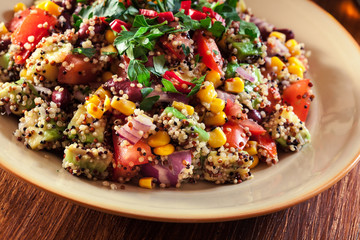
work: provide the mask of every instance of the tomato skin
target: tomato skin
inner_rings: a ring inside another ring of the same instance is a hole
[[[24,64],[26,60],[30,55],[42,38],[50,35],[49,30],[55,26],[57,19],[53,16],[45,11],[41,9],[33,9],[25,18],[22,23],[18,26],[12,35],[11,39],[13,44],[21,45],[19,46],[23,48],[25,44],[29,44],[30,47],[15,55],[15,60],[16,64]],[[30,42],[28,40],[30,36],[34,36],[34,40]],[[47,26],[39,28],[38,26],[47,23]]]
[[[294,113],[298,116],[301,121],[305,122],[307,118],[308,113],[311,101],[311,97],[309,93],[311,87],[310,86],[311,84],[309,79],[303,79],[305,80],[300,80],[291,84],[290,86],[285,89],[283,93],[283,97],[284,103],[285,103],[292,106],[294,110]]]
[[[242,112],[242,107],[238,104],[235,103],[229,99],[226,100],[226,105],[224,111],[227,116],[228,120],[231,121],[236,121],[237,123],[238,119],[239,121],[238,116],[240,116],[240,119],[243,120],[247,119],[247,115],[246,114]]]
[[[242,150],[245,146],[249,138],[246,134],[246,133],[243,127],[238,123],[230,121],[230,122],[225,123],[223,126],[223,131],[225,134],[227,139],[226,143],[228,143],[229,148],[232,147],[233,147],[239,150]]]
[[[143,9],[139,9],[139,14],[145,16],[145,17],[154,18],[158,16],[158,14],[155,10]]]
[[[21,15],[16,16],[8,23],[7,27],[10,32],[14,32],[23,22],[25,19],[30,13],[30,9],[26,9],[19,14]]]
[[[264,134],[258,135],[252,137],[254,140],[258,142],[259,146],[265,150],[272,158],[277,158],[277,149],[275,141],[272,138],[269,134],[270,133],[265,132]]]
[[[202,58],[202,62],[209,68],[220,73],[223,66],[223,60],[221,54],[217,45],[214,39],[210,38],[204,36],[204,31],[200,30],[197,30],[194,35],[194,41],[197,43],[198,47],[198,52],[199,54]]]
[[[85,56],[84,55],[76,54],[69,54],[65,59],[65,63],[66,61],[69,65],[74,63],[74,67],[69,70],[69,71],[65,69],[67,68],[63,66],[59,67],[58,82],[67,84],[71,85],[78,84],[88,84],[88,83],[96,81],[98,76],[97,74],[98,66],[90,62],[85,62],[84,60]]]
[[[266,131],[262,126],[258,124],[254,121],[250,119],[246,119],[246,120],[239,121],[239,123],[242,127],[246,128],[245,127],[249,128],[249,132],[250,131],[252,135],[260,135],[265,133]]]
[[[192,44],[191,43],[191,39],[190,39],[186,36],[185,36],[180,33],[174,33],[173,36],[172,40],[170,41],[167,36],[164,36],[160,38],[160,41],[163,46],[172,54],[176,56],[177,60],[181,60],[185,59],[186,55],[185,55],[182,47],[178,48],[172,44],[174,41],[181,42],[183,45],[184,43],[185,48],[193,48]]]
[[[265,112],[268,113],[272,113],[274,111],[275,107],[275,105],[281,103],[281,96],[277,89],[274,87],[270,87],[268,90],[268,95],[267,97],[270,102],[270,105],[266,106],[264,109]]]
[[[138,171],[136,170],[136,166],[148,163],[148,158],[153,156],[151,152],[151,148],[145,141],[141,140],[137,144],[131,145],[121,146],[121,142],[125,140],[119,136],[113,131],[114,154],[115,164],[113,172],[113,178],[115,181],[119,179],[119,177],[127,178],[131,178],[137,175]],[[145,150],[145,155],[136,149],[140,148],[144,152]],[[143,161],[138,160],[142,157]]]

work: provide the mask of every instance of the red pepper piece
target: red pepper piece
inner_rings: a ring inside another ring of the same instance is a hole
[[[186,11],[184,12],[187,16],[189,14],[189,10],[191,7],[191,1],[183,1],[181,2],[181,6],[180,10],[184,9]]]
[[[158,14],[158,22],[161,23],[165,21],[170,22],[174,21],[175,19],[175,18],[172,12],[168,11],[170,12],[162,12]]]
[[[206,18],[207,16],[206,14],[201,12],[197,10],[191,9],[189,9],[189,15],[191,18],[191,19],[200,21],[201,20]]]
[[[225,27],[225,21],[220,14],[219,14],[210,8],[207,7],[203,7],[202,9],[205,14],[206,12],[208,16],[215,19],[217,21],[222,22]]]
[[[140,8],[139,13],[142,15],[146,17],[153,18],[157,17],[159,14],[154,10],[145,9],[141,9]]]
[[[170,71],[166,71],[163,76],[166,79],[172,82],[175,88],[180,92],[185,93],[189,93],[191,90],[192,89],[188,87],[195,87],[195,84],[192,83],[187,81],[182,80],[175,72]],[[187,88],[183,88],[183,84],[187,85],[188,86]],[[176,81],[173,80],[175,79]]]
[[[130,25],[125,22],[118,19],[113,20],[110,24],[110,28],[116,32],[119,33],[123,30],[122,26],[124,26],[128,31],[130,27],[131,29],[131,25]]]

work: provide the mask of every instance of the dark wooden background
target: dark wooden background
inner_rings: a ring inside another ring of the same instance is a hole
[[[0,169],[0,239],[165,239],[264,239],[360,239],[360,163],[352,171],[330,189],[307,201],[285,210],[264,216],[243,220],[219,223],[191,224],[162,223],[130,219],[103,213],[76,205],[39,190],[33,186],[17,179],[10,174]],[[343,24],[360,44],[360,13],[353,0],[314,0]]]

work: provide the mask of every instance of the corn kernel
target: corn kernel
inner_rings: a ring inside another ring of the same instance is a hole
[[[152,135],[148,138],[148,145],[152,147],[159,147],[164,146],[170,143],[170,137],[167,132],[163,131],[159,131]]]
[[[220,127],[218,127],[216,128],[210,132],[210,137],[208,142],[210,146],[214,148],[218,148],[222,146],[226,143],[227,139],[225,134]]]
[[[116,37],[113,31],[111,30],[107,30],[105,33],[105,38],[110,44],[114,43]]]
[[[165,156],[172,154],[175,150],[175,147],[171,144],[167,144],[167,145],[154,148],[154,152],[156,155]]]
[[[0,36],[4,34],[8,33],[8,30],[3,22],[1,23],[0,24]]]
[[[85,105],[87,105],[91,103],[97,106],[99,106],[101,102],[101,101],[100,97],[94,94],[95,95],[92,95],[89,99],[85,101]]]
[[[20,73],[20,77],[23,78],[27,78],[28,77],[27,73],[27,69],[25,68],[21,70]]]
[[[104,112],[105,112],[111,109],[111,103],[110,99],[106,94],[104,104]]]
[[[26,6],[24,3],[17,3],[14,7],[14,12],[17,12],[26,10],[27,7]]]
[[[241,78],[237,77],[233,78],[231,78],[226,80],[225,82],[225,86],[224,87],[225,91],[233,93],[240,93],[244,91],[244,82]]]
[[[87,112],[93,117],[99,119],[102,117],[104,112],[100,109],[99,108],[98,106],[92,103],[90,103],[85,107],[87,108]]]
[[[303,69],[299,66],[292,65],[288,67],[288,69],[290,74],[294,74],[298,76],[301,79],[303,79]]]
[[[205,125],[210,126],[221,126],[225,124],[226,120],[226,114],[222,111],[217,114],[215,114],[211,113],[206,116],[205,115],[204,121]]]
[[[136,109],[136,105],[134,102],[127,100],[123,98],[118,98],[114,97],[111,102],[111,107],[128,116],[134,113],[135,107]]]
[[[42,9],[46,11],[55,16],[59,16],[61,13],[62,8],[53,2],[51,1],[46,1],[41,3],[36,6],[37,8]]]
[[[306,69],[302,62],[296,57],[292,57],[288,58],[289,67],[290,66],[294,65],[296,66],[300,66],[298,67],[302,68],[303,71],[307,70]]]
[[[256,155],[252,156],[253,158],[253,162],[249,167],[250,169],[254,168],[258,165],[259,161],[259,157]]]
[[[104,100],[106,96],[111,97],[111,93],[107,90],[106,90],[102,87],[101,86],[95,91],[94,95],[97,95],[100,99]]]
[[[117,51],[116,48],[112,45],[107,45],[109,46],[102,47],[100,50],[101,54],[108,53],[115,53],[116,55]]]
[[[244,151],[248,152],[250,156],[251,155],[252,156],[257,154],[258,153],[257,150],[257,142],[255,141],[249,141],[248,140],[247,145],[249,145],[248,147],[244,148]]]
[[[220,73],[214,70],[210,70],[212,71],[208,71],[207,76],[206,74],[205,80],[211,82],[215,87],[216,88],[220,86],[222,84],[221,79]]]
[[[290,53],[292,56],[296,56],[301,54],[300,46],[296,40],[295,39],[292,39],[288,40],[285,44],[285,45],[288,49]]]
[[[207,81],[206,81],[202,87],[200,89],[197,94],[196,94],[198,98],[199,98],[201,102],[206,103],[210,103],[217,97],[217,93],[216,92],[213,84]]]
[[[272,57],[271,60],[271,66],[275,71],[278,74],[280,74],[283,69],[286,68],[285,64],[277,57]]]
[[[269,37],[274,37],[278,39],[283,43],[285,43],[286,39],[286,35],[280,32],[274,31],[270,33]]]
[[[105,82],[111,79],[113,75],[113,73],[109,71],[107,71],[103,73],[102,76],[102,81]]]
[[[152,189],[154,186],[154,178],[152,177],[144,177],[140,179],[139,182],[139,186],[143,188]]]
[[[194,107],[191,106],[183,103],[181,102],[174,101],[172,105],[175,108],[181,112],[182,110],[186,110],[187,114],[189,115],[193,115],[194,111]]]
[[[223,110],[225,107],[225,101],[219,98],[215,98],[211,103],[210,106],[210,111],[215,114],[219,113],[219,112],[223,111]]]

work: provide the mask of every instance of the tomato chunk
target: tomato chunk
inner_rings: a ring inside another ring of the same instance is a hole
[[[214,39],[210,37],[206,37],[204,33],[204,31],[198,30],[197,30],[194,35],[194,41],[197,43],[198,47],[198,52],[199,54],[202,58],[202,62],[209,68],[220,73],[223,66],[223,60],[221,54],[217,45]]]
[[[169,53],[173,55],[176,59],[181,61],[181,60],[185,59],[186,56],[183,48],[190,50],[190,49],[194,47],[192,46],[191,41],[185,33],[173,33],[172,35],[172,39],[170,40],[169,41],[168,36],[164,36],[159,39],[161,43]],[[181,43],[181,45],[173,45],[174,41],[175,42]]]
[[[272,87],[271,86],[268,90],[268,95],[267,97],[270,102],[270,105],[266,106],[264,109],[264,110],[266,113],[270,113],[274,111],[275,107],[275,105],[281,103],[281,98],[280,94],[276,88]]]
[[[252,136],[253,139],[258,142],[259,146],[260,147],[265,150],[268,155],[272,158],[277,159],[277,150],[275,141],[273,140],[269,134],[270,133],[265,132],[265,133],[260,135]]]
[[[260,125],[254,121],[250,119],[245,120],[239,121],[239,123],[242,127],[246,128],[245,127],[249,128],[249,132],[250,131],[252,135],[260,135],[266,132],[266,130]]]
[[[226,123],[223,126],[223,131],[225,134],[227,139],[226,144],[227,142],[229,147],[233,147],[239,150],[242,150],[245,146],[249,138],[246,134],[246,133],[243,127],[239,124],[231,121]]]
[[[7,26],[7,27],[10,32],[14,32],[22,23],[25,19],[30,13],[30,9],[26,9],[19,14],[21,15],[16,15],[9,23]]]
[[[298,116],[301,121],[306,121],[312,97],[309,91],[310,91],[312,84],[311,84],[309,79],[304,79],[291,84],[289,87],[284,90],[283,95],[283,99],[286,104],[291,105],[294,109],[294,113]]]
[[[125,140],[113,132],[114,153],[115,165],[113,173],[113,178],[115,181],[119,179],[119,177],[127,178],[131,178],[137,175],[136,166],[148,163],[149,161],[149,157],[153,157],[150,147],[145,141],[141,140],[137,143],[133,145],[131,144],[123,146],[120,144]]]
[[[225,114],[226,114],[229,121],[234,121],[243,120],[247,119],[247,115],[246,114],[242,112],[242,107],[238,104],[235,103],[229,99],[227,99],[226,104],[226,106],[224,110]]]
[[[24,49],[20,52],[15,55],[15,62],[18,64],[24,64],[26,60],[30,55],[42,38],[50,35],[50,31],[55,25],[57,21],[55,17],[45,11],[41,9],[34,9],[30,11],[30,12],[23,21],[16,29],[12,35],[12,43],[18,45]]]

